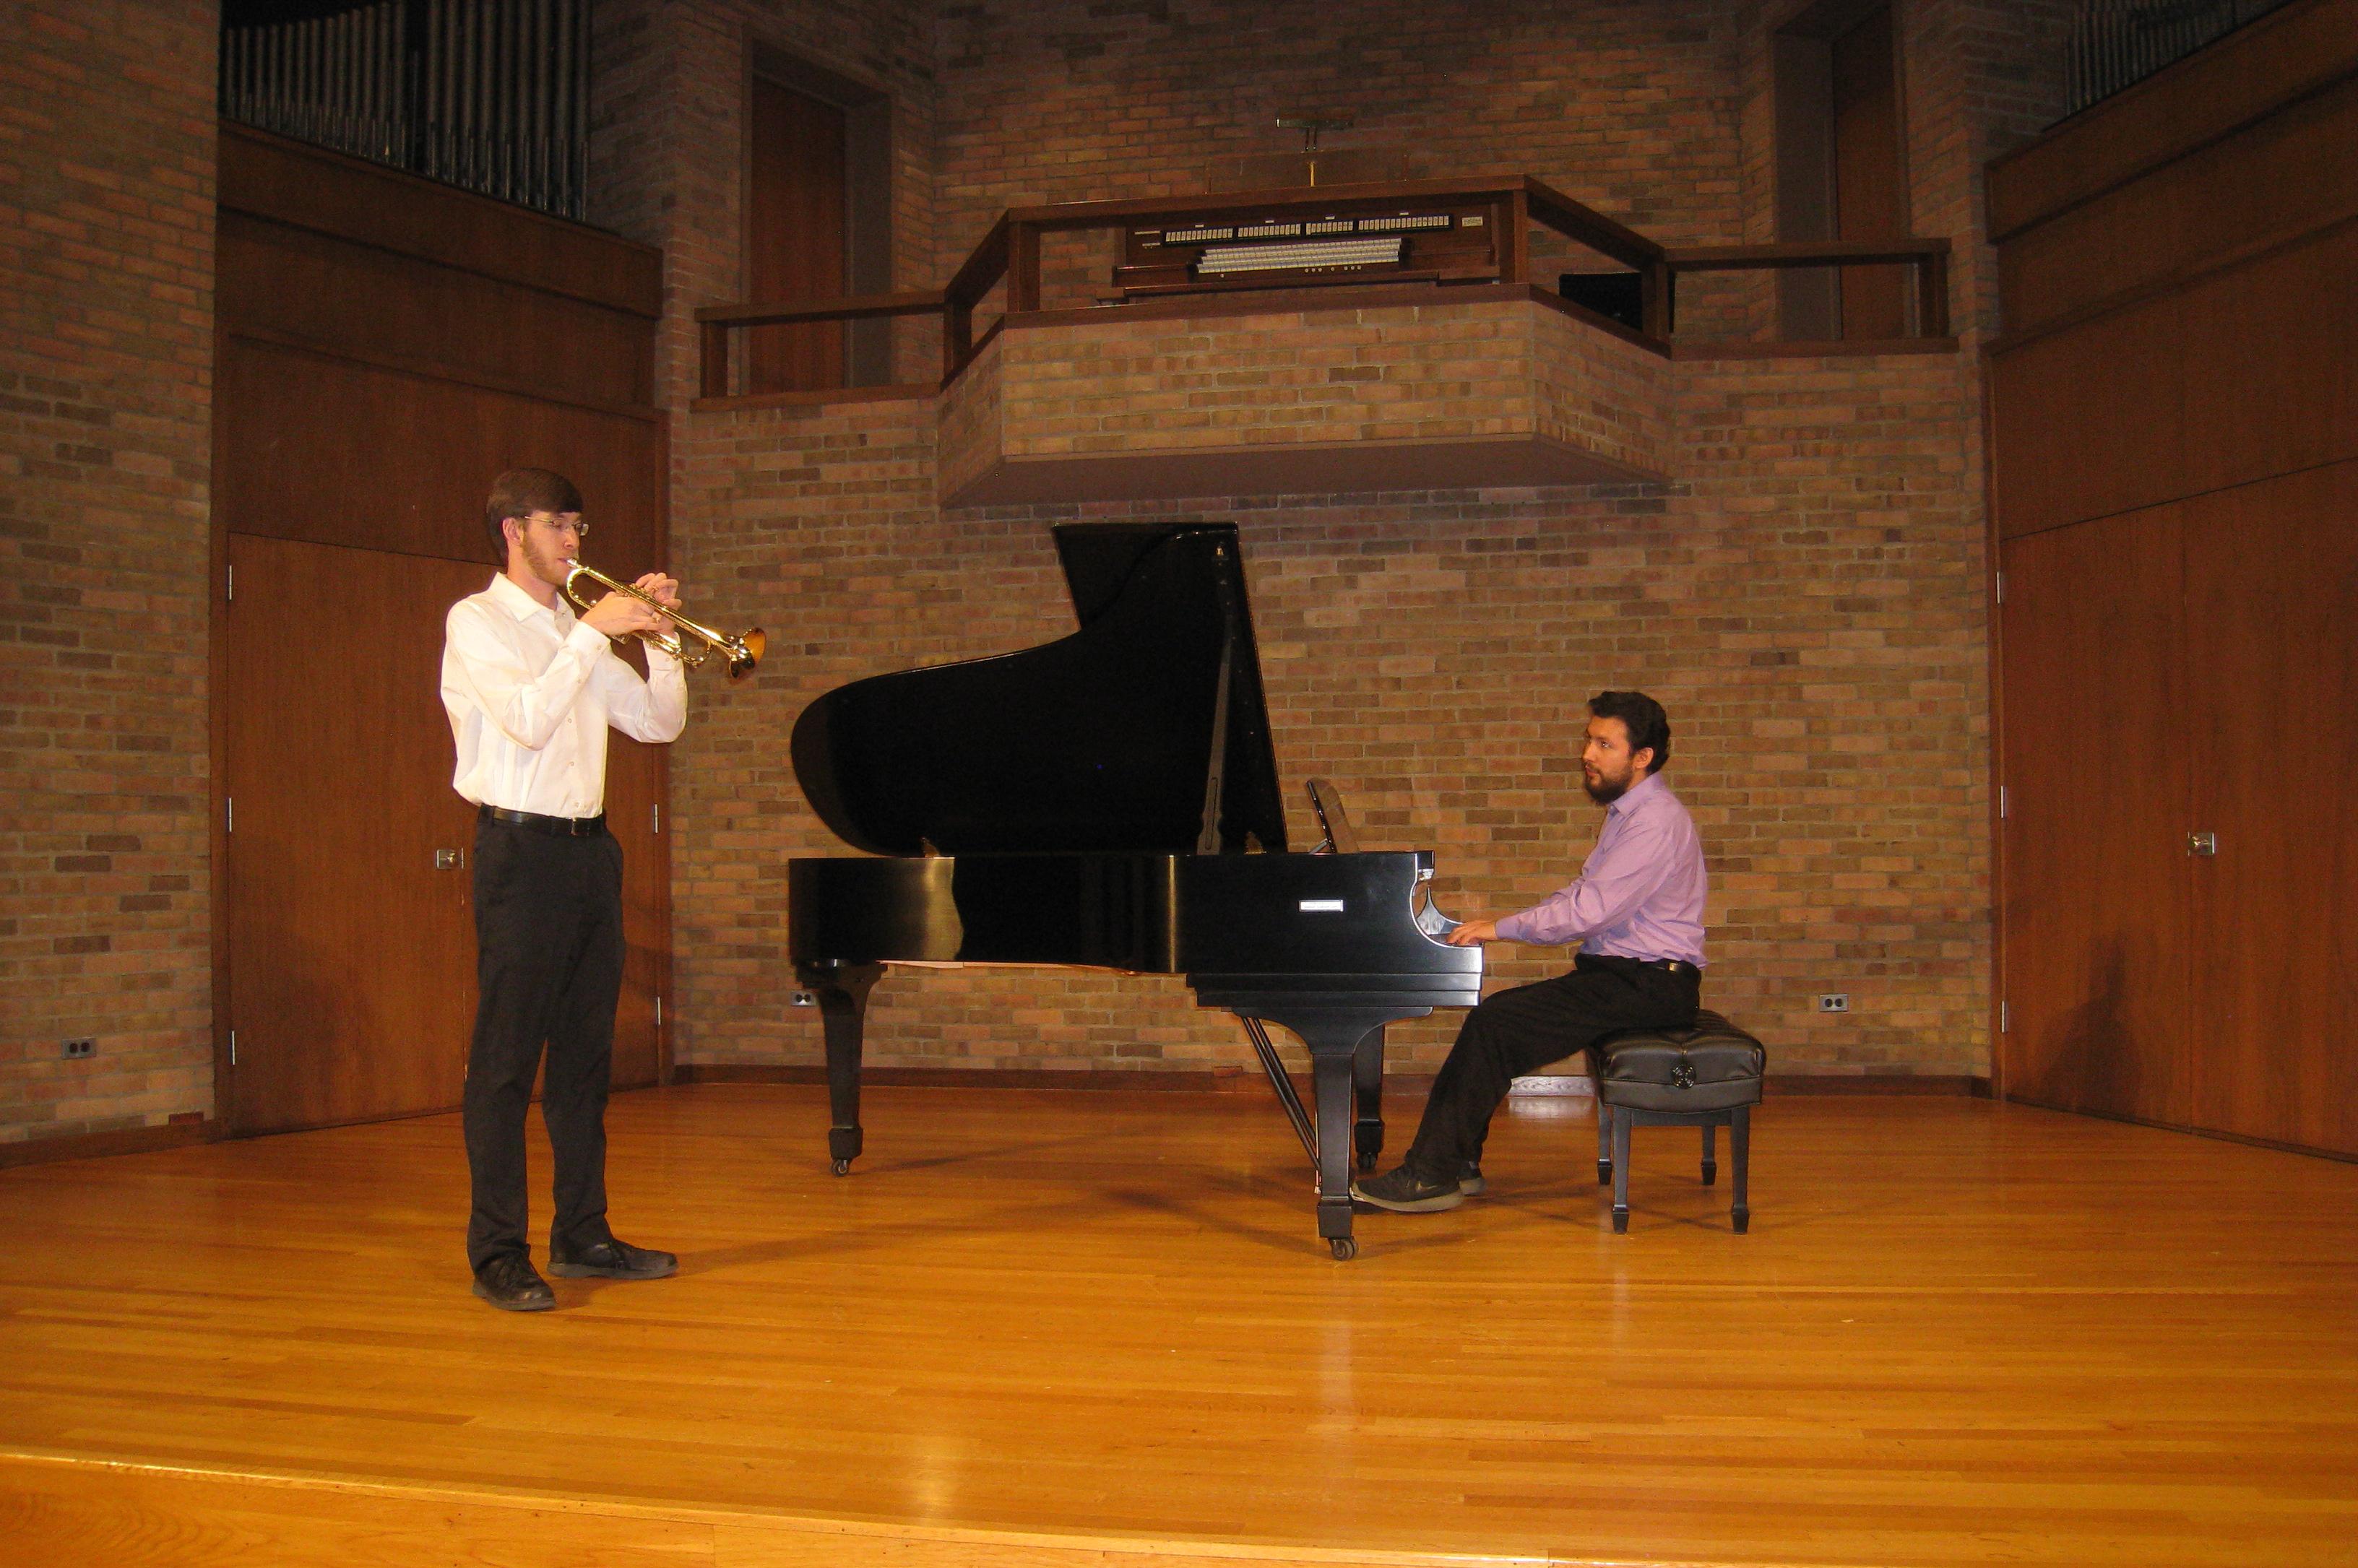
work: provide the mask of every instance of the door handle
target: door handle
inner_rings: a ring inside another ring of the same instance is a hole
[[[2217,853],[2216,833],[2205,831],[2189,832],[2187,838],[2187,852],[2191,857],[2215,857]]]

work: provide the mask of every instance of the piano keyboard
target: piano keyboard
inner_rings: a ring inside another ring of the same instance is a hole
[[[1395,265],[1400,263],[1404,241],[1396,236],[1232,245],[1206,245],[1197,261],[1198,275],[1215,276],[1253,272],[1345,266]]]

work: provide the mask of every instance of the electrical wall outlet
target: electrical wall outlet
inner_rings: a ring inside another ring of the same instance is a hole
[[[1849,993],[1820,993],[1817,999],[1817,1010],[1823,1013],[1848,1013],[1850,1006]]]
[[[88,1058],[94,1054],[95,1040],[90,1036],[65,1040],[62,1044],[62,1054],[70,1059]]]
[[[818,999],[815,991],[797,989],[789,992],[788,1006],[795,1008],[816,1008],[818,1004]]]

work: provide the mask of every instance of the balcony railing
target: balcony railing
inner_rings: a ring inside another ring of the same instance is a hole
[[[1719,357],[1777,352],[1858,352],[1949,348],[1948,240],[1931,239],[1669,249],[1531,178],[1516,176],[1463,180],[1425,180],[1220,196],[1100,201],[1009,209],[941,289],[794,302],[733,304],[699,308],[702,400],[742,398],[732,347],[736,333],[755,327],[933,316],[941,322],[938,379],[865,390],[869,395],[928,392],[953,381],[997,333],[1010,327],[1115,319],[1116,313],[1223,314],[1368,302],[1411,303],[1512,294],[1544,303],[1671,357]],[[1337,273],[1311,286],[1297,278],[1260,289],[1226,279],[1217,290],[1174,289],[1151,298],[1104,297],[1072,308],[1044,304],[1042,243],[1045,236],[1098,232],[1117,235],[1150,226],[1170,232],[1249,211],[1270,227],[1288,219],[1335,224],[1370,214],[1425,211],[1478,215],[1491,238],[1484,265],[1453,269],[1440,281],[1432,271]],[[1695,275],[1800,268],[1845,268],[1898,265],[1912,274],[1910,339],[1844,343],[1681,338],[1677,334],[1679,279]],[[1533,281],[1533,234],[1545,234],[1635,276],[1634,319],[1616,319]],[[839,388],[765,395],[771,400],[812,401],[846,394]],[[976,331],[993,297],[1001,303],[996,319]]]

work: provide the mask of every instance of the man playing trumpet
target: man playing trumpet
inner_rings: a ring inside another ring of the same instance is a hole
[[[536,1065],[546,1044],[544,1114],[556,1164],[549,1271],[563,1277],[660,1278],[676,1272],[675,1256],[620,1242],[607,1225],[603,1121],[624,952],[621,850],[603,820],[608,726],[647,742],[670,742],[685,727],[686,681],[679,660],[649,643],[647,680],[615,654],[611,639],[664,632],[679,600],[675,579],[649,572],[634,585],[649,600],[612,592],[577,618],[562,591],[586,528],[578,488],[551,470],[521,468],[500,475],[490,492],[484,524],[500,576],[449,611],[440,689],[457,744],[456,790],[479,808],[472,871],[480,994],[464,1094],[464,1130],[473,1193],[467,1243],[475,1294],[506,1311],[548,1310],[556,1297],[529,1260],[525,1127]]]

